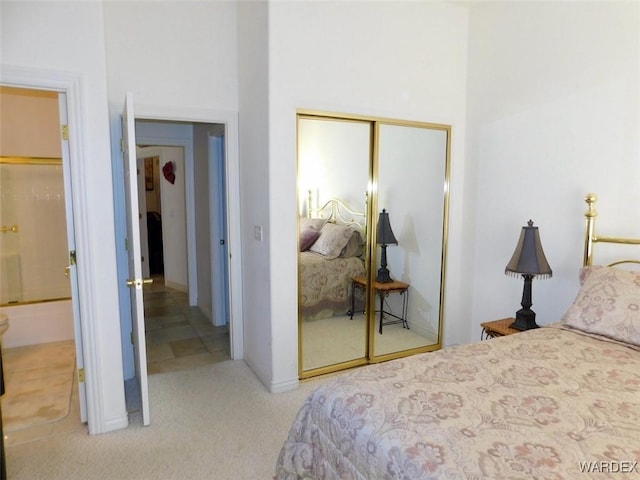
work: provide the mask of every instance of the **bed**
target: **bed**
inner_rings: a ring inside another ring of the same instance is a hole
[[[588,196],[587,228],[584,265],[580,272],[580,289],[574,302],[557,324],[473,344],[463,345],[356,369],[326,382],[304,401],[278,457],[275,480],[304,478],[321,479],[575,479],[590,473],[605,478],[629,474],[623,478],[640,477],[640,270],[592,264],[594,242],[640,244],[640,239],[595,236],[595,195]]]
[[[364,263],[365,213],[353,210],[347,206],[345,202],[338,199],[331,199],[319,208],[309,208],[307,216],[300,218],[299,258],[300,314],[305,321],[309,321],[327,318],[337,315],[344,315],[351,309],[351,278],[366,274]]]

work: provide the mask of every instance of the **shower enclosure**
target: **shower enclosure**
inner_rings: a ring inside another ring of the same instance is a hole
[[[71,292],[67,269],[69,261],[66,228],[66,213],[62,162],[60,158],[0,157],[0,308],[6,312],[10,312],[11,326],[7,334],[9,338],[21,331],[31,331],[35,343],[73,336],[73,325],[70,307]],[[45,325],[25,324],[32,319],[38,318]],[[23,338],[17,342],[23,344],[32,342]],[[49,311],[49,316],[42,316],[43,311]],[[36,305],[55,301],[65,301],[42,305]],[[34,307],[40,312],[33,316]],[[57,326],[58,318],[62,324]]]
[[[66,268],[68,264],[64,186],[62,164],[61,159],[15,158],[3,157],[0,162],[0,300],[2,306],[71,298],[71,293]]]

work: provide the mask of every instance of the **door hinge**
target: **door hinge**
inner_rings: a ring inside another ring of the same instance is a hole
[[[85,373],[84,368],[80,368],[78,371],[77,376],[78,374],[78,382],[80,383],[84,383],[85,381]]]
[[[69,132],[68,125],[64,124],[66,125],[61,125],[61,131],[62,139],[66,141],[67,140],[69,140]]]
[[[72,265],[76,265],[76,252],[75,250],[71,250],[69,253],[69,264]]]
[[[124,153],[126,152],[125,147],[125,145],[124,138],[121,138],[120,142],[121,152]]]
[[[130,334],[130,340],[132,345],[135,345],[135,337],[133,331]]]

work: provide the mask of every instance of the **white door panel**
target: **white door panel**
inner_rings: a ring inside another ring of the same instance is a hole
[[[135,139],[135,120],[133,108],[133,94],[127,93],[122,118],[124,182],[125,186],[125,201],[127,221],[127,245],[129,265],[129,277],[126,284],[130,287],[132,318],[132,340],[134,344],[134,360],[144,426],[149,425],[150,421],[145,333],[143,297],[143,283],[147,281],[143,279],[140,233],[140,213],[138,203],[138,174]]]
[[[78,282],[76,261],[75,254],[76,250],[74,216],[72,199],[69,142],[67,136],[62,135],[62,158],[65,199],[66,227],[69,256],[69,263],[66,273],[70,282],[75,343],[77,372],[84,372],[84,354],[80,316]],[[86,387],[83,376],[79,375],[76,381],[78,381],[81,422],[87,422],[87,410]],[[65,93],[58,94],[60,124],[66,129],[68,125],[67,102]]]

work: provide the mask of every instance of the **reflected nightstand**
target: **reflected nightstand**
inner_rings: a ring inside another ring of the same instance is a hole
[[[402,323],[403,328],[410,329],[407,320],[408,291],[410,284],[395,280],[388,283],[375,282],[375,289],[380,301],[379,309],[375,312],[379,314],[379,333],[382,334],[383,326],[399,323]],[[401,315],[397,315],[384,310],[384,300],[390,293],[397,293],[403,296],[402,309]],[[352,307],[349,313],[352,319],[354,314],[355,304],[355,292],[356,288],[365,290],[367,286],[367,278],[363,276],[352,277],[352,288],[351,293]],[[392,320],[384,320],[388,317],[392,317]]]

